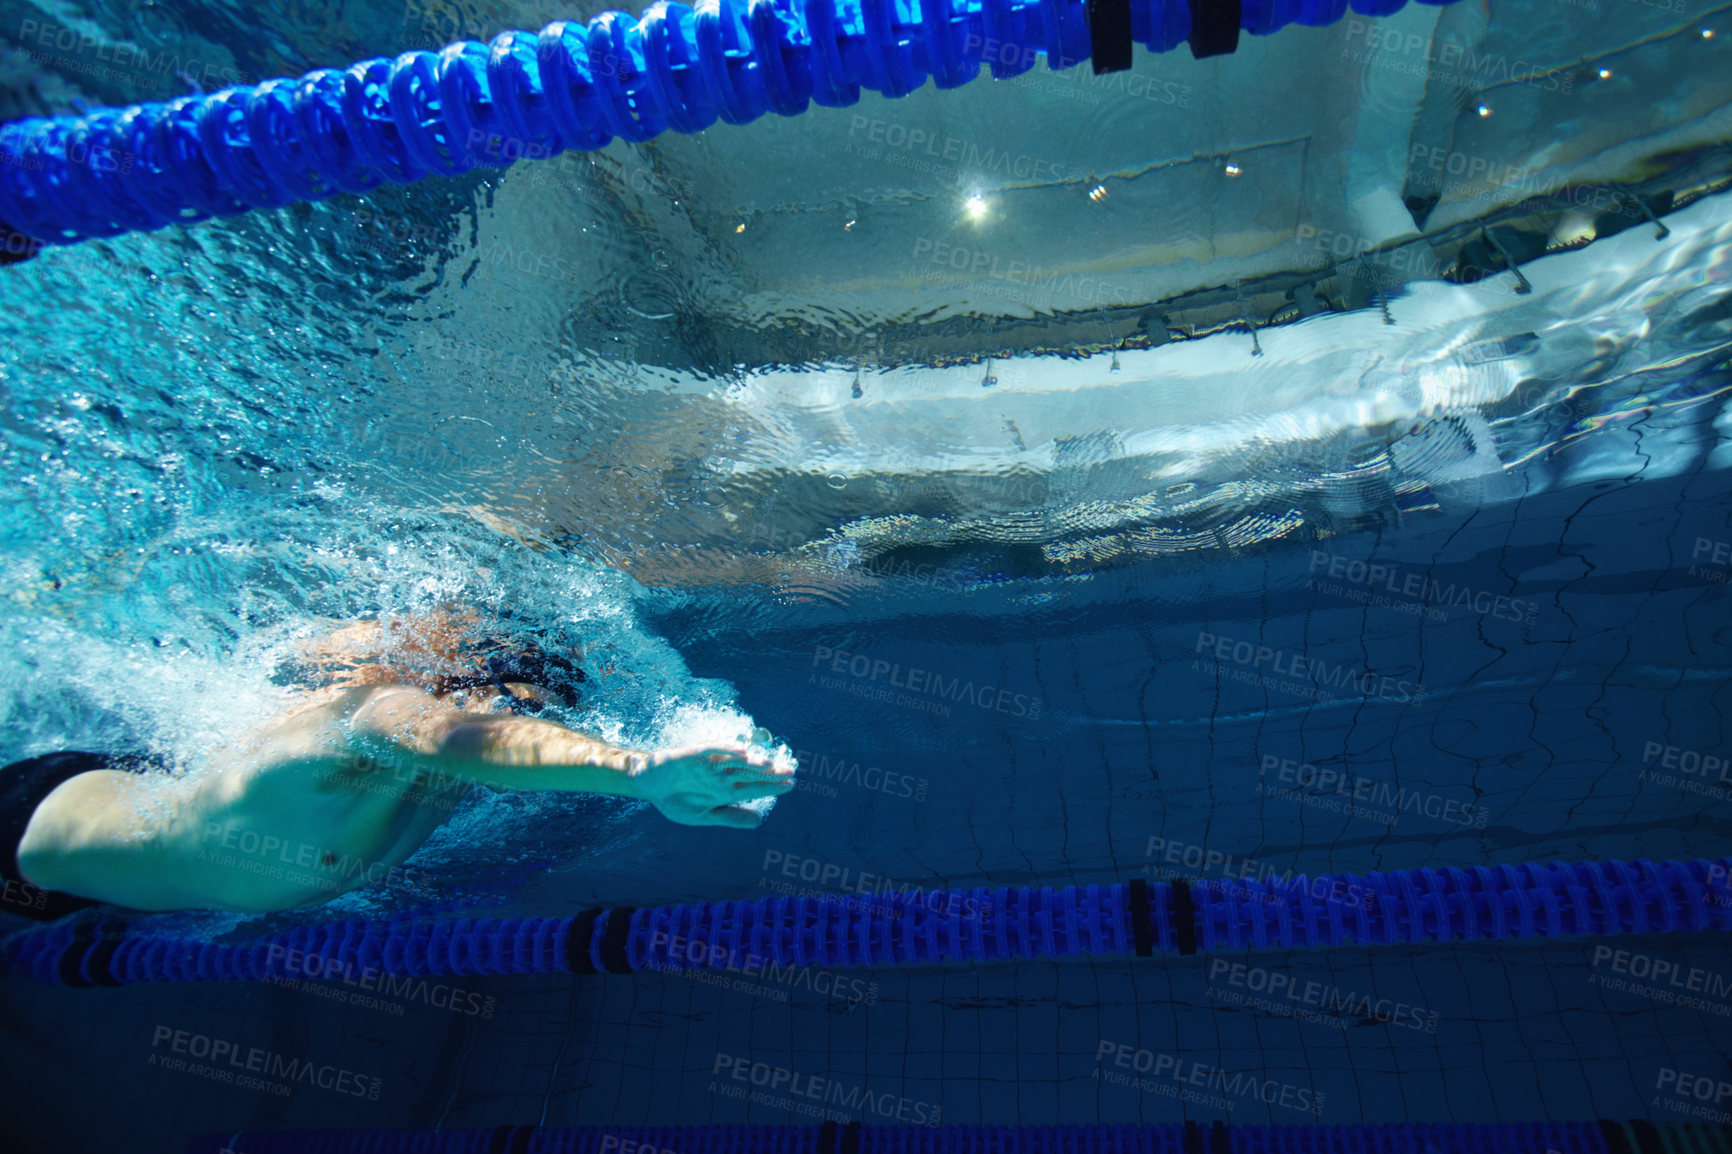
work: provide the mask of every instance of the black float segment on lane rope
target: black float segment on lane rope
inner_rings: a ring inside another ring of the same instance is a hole
[[[1666,1154],[1667,1146],[1656,1127],[1650,1122],[1644,1119],[1633,1119],[1628,1123],[1630,1133],[1635,1137],[1637,1146],[1642,1154]]]
[[[1178,952],[1182,955],[1192,955],[1197,952],[1195,907],[1188,883],[1185,879],[1177,878],[1170,883],[1173,902],[1173,917]]]
[[[1600,1119],[1599,1124],[1608,1154],[1634,1154],[1629,1142],[1627,1133],[1621,1123],[1607,1119]]]
[[[488,1154],[526,1154],[537,1127],[532,1125],[521,1125],[513,1126],[508,1124],[498,1127],[489,1138]]]
[[[630,929],[631,918],[635,911],[635,907],[618,907],[608,912],[601,949],[602,964],[608,973],[622,974],[633,972],[627,956],[627,945]]]
[[[1192,32],[1188,42],[1195,59],[1219,55],[1231,54],[1237,51],[1242,19],[1242,0],[1187,0],[1192,20]]]
[[[1153,955],[1153,929],[1151,921],[1149,891],[1146,879],[1138,878],[1129,881],[1128,896],[1134,949],[1137,956],[1148,957]]]
[[[573,919],[566,941],[566,958],[569,971],[578,974],[594,974],[598,972],[591,959],[589,949],[596,919],[604,912],[599,908],[591,908],[582,912]]]
[[[95,986],[118,987],[124,984],[114,975],[111,964],[114,956],[124,941],[126,926],[125,922],[112,922],[101,925],[100,938],[86,960],[86,967]]]
[[[1085,11],[1091,42],[1091,66],[1095,75],[1127,70],[1132,67],[1133,47],[1130,0],[1086,0]]]

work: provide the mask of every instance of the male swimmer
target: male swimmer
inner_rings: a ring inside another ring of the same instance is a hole
[[[585,675],[576,666],[533,647],[472,641],[474,617],[447,612],[403,622],[351,624],[311,655],[316,672],[289,708],[214,756],[208,771],[179,777],[153,771],[147,760],[59,752],[0,769],[0,868],[6,869],[4,910],[46,921],[99,902],[149,911],[197,908],[261,913],[321,902],[389,871],[413,854],[471,785],[510,790],[587,792],[646,800],[678,824],[755,828],[760,816],[742,802],[783,794],[793,787],[793,769],[777,767],[763,751],[735,744],[645,752],[616,747],[532,715],[550,702],[571,704]]]

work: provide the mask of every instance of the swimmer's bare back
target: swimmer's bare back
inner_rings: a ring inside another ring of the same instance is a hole
[[[18,846],[18,864],[27,878],[41,887],[141,910],[200,908],[261,912],[323,902],[348,889],[387,879],[436,828],[470,785],[512,790],[589,792],[645,800],[678,823],[754,828],[760,817],[741,803],[792,789],[794,772],[776,767],[764,753],[738,746],[642,752],[619,748],[538,718],[486,711],[406,685],[376,685],[322,692],[217,755],[206,772],[182,777],[100,770],[80,774],[59,785],[38,805]]]

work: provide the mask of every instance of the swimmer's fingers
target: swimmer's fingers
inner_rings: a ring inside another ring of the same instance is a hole
[[[784,769],[776,767],[752,767],[720,775],[724,782],[737,785],[773,782],[791,782],[795,776],[793,768]]]
[[[792,777],[795,768],[778,766],[769,755],[756,751],[744,753],[729,751],[711,751],[706,754],[707,765],[711,771],[734,780],[771,780]]]
[[[711,768],[730,773],[753,768],[764,769],[771,768],[773,763],[768,754],[758,750],[731,749],[705,750],[702,755]]]
[[[790,779],[776,781],[735,782],[733,796],[737,799],[748,799],[778,796],[794,788],[794,782]]]
[[[639,795],[657,805],[665,815],[682,824],[703,825],[713,824],[755,829],[760,820],[755,813],[734,803],[776,797],[794,787],[794,767],[779,767],[763,754],[754,755],[737,747],[697,747],[664,751],[650,756],[648,764],[634,773]]]
[[[704,824],[709,824],[734,828],[755,829],[761,824],[761,816],[753,810],[740,806],[720,806],[706,812]]]

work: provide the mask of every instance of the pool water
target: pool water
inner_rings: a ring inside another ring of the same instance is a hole
[[[1424,867],[1725,856],[1731,843],[1732,505],[1732,18],[1639,5],[1521,7],[1496,1],[1288,31],[1212,61],[1142,52],[1124,82],[1057,71],[827,110],[60,249],[0,270],[0,751],[6,763],[57,749],[159,750],[183,773],[282,699],[294,647],[328,621],[470,603],[508,634],[585,656],[588,695],[562,721],[643,748],[769,732],[801,769],[756,832],[674,826],[644,805],[584,796],[473,793],[409,864],[415,884],[359,888],[317,909],[258,917],[190,911],[134,919],[152,931],[217,942],[340,918],[564,916],[582,909],[802,894],[1294,876]],[[0,976],[0,1067],[21,1149],[174,1151],[204,1132],[561,1125],[813,1124],[813,1100],[863,1123],[1728,1121],[1687,1087],[1732,1084],[1732,950],[1720,934],[1671,935],[802,972],[468,978],[397,988],[339,978],[74,990]],[[573,15],[532,4],[206,6],[85,0],[0,25],[0,116],[57,113],[304,70]],[[164,1059],[178,1033],[345,1071],[342,1086],[249,1084]],[[172,75],[98,54],[121,43],[175,53]],[[1521,250],[1518,272],[1492,257],[1484,229]]]

